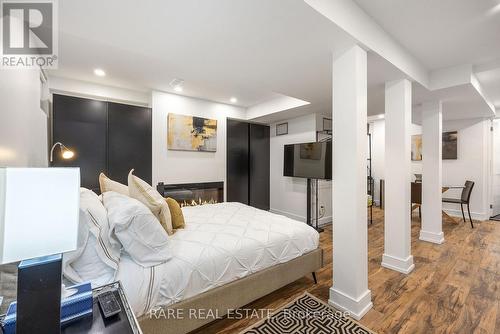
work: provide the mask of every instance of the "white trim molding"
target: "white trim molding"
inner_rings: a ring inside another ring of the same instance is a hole
[[[411,255],[405,259],[401,259],[396,257],[385,254],[383,254],[382,262],[381,265],[386,268],[400,272],[404,274],[409,274],[415,267],[414,263],[413,258]]]
[[[488,213],[485,213],[471,212],[472,219],[475,220],[481,221],[485,221],[489,220],[490,217]],[[455,209],[444,209],[443,211],[447,214],[452,217],[460,218],[460,222],[463,219],[461,210]],[[468,212],[467,214],[466,206],[464,206],[464,211],[467,223],[469,221]]]
[[[442,244],[444,241],[444,233],[442,232],[438,233],[427,231],[421,230],[420,233],[419,239],[423,241],[425,241],[437,244]]]
[[[336,308],[345,312],[348,312],[351,317],[359,321],[373,306],[371,299],[371,291],[367,290],[358,298],[353,298],[340,291],[335,289],[335,287],[330,287],[330,293],[329,304]]]
[[[306,217],[285,211],[280,210],[271,208],[269,211],[276,214],[282,215],[295,220],[306,223]],[[325,216],[318,219],[318,226],[323,226],[332,223],[332,217],[331,215],[329,216]]]

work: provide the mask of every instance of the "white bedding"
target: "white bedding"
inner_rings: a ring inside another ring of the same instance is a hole
[[[121,281],[134,311],[139,316],[156,306],[169,305],[277,264],[289,261],[317,248],[319,241],[319,234],[308,225],[285,217],[238,203],[221,203],[201,206],[182,208],[187,228],[177,231],[170,239],[169,246],[174,257],[165,263],[151,268],[144,268],[138,265],[125,254],[121,258],[116,278]]]

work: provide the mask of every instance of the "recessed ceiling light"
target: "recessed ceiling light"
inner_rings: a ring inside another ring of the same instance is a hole
[[[237,103],[237,101],[238,101],[236,97],[231,97],[230,100],[231,103]]]
[[[106,74],[104,70],[97,68],[99,69],[95,69],[94,72],[94,74],[97,76],[102,77],[106,76]]]

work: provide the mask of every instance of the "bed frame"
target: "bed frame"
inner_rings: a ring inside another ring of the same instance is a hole
[[[144,334],[184,334],[199,328],[217,319],[209,317],[197,318],[189,315],[189,310],[209,310],[221,318],[227,315],[228,311],[240,308],[278,289],[318,270],[323,266],[323,250],[319,248],[288,262],[276,265],[253,274],[195,296],[172,305],[167,306],[156,312],[144,315],[138,321]],[[174,316],[180,314],[183,316]]]

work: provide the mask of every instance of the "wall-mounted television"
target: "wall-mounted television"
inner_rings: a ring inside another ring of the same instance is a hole
[[[318,142],[284,145],[284,176],[317,179],[323,179],[330,180],[332,177],[332,142]]]

